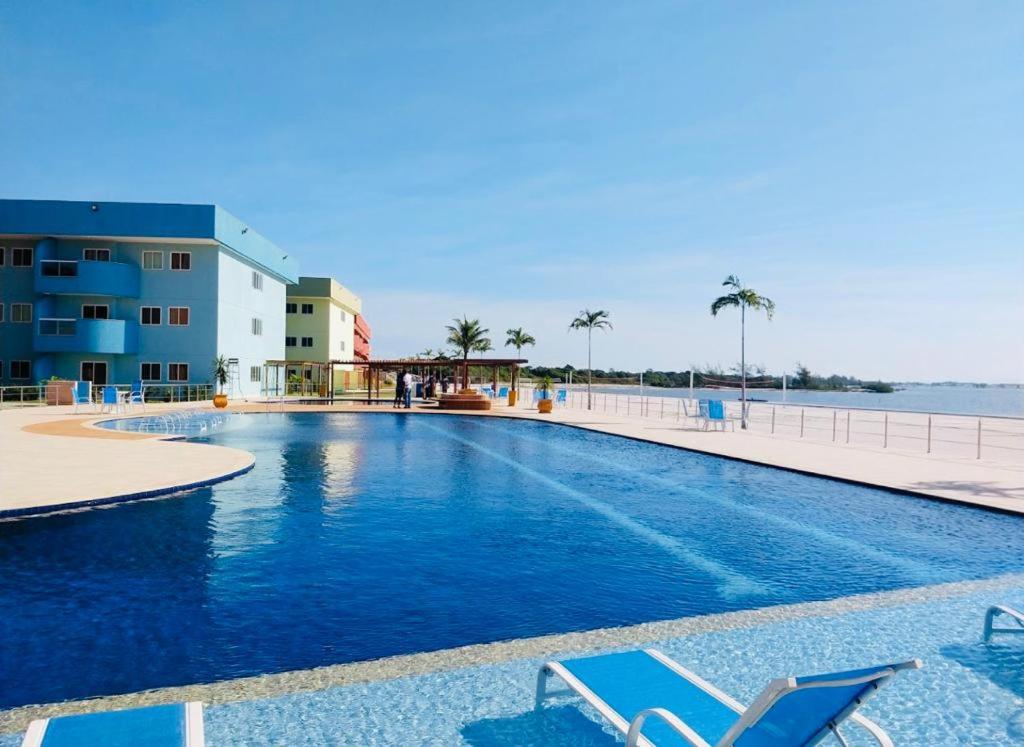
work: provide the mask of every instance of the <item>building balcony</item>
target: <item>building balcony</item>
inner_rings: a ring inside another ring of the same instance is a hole
[[[35,279],[36,292],[43,294],[113,296],[139,298],[140,271],[137,265],[117,262],[77,260],[43,259],[38,264],[39,268]]]
[[[44,353],[135,354],[138,350],[138,327],[137,322],[117,319],[82,319],[42,318],[37,321],[34,333],[34,347],[36,352]]]

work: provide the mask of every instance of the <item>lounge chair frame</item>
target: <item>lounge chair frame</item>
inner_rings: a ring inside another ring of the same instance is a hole
[[[900,670],[921,668],[921,661],[916,659],[865,676],[831,681],[816,681],[800,684],[792,677],[772,680],[748,708],[696,674],[686,669],[666,655],[656,649],[643,649],[646,653],[735,712],[739,718],[715,747],[730,747],[749,728],[753,726],[783,697],[798,690],[815,687],[841,687],[874,681],[874,687],[863,697],[853,702],[823,729],[810,740],[809,744],[816,744],[830,732],[843,747],[849,747],[838,727],[839,722],[847,720],[865,729],[881,747],[893,747],[893,741],[880,726],[855,711],[890,677]],[[652,716],[662,720],[693,747],[713,747],[691,727],[666,708],[652,708],[641,711],[629,722],[559,662],[553,660],[541,667],[537,680],[535,709],[540,710],[545,698],[552,694],[547,691],[547,681],[552,676],[557,676],[565,682],[571,690],[580,696],[626,737],[627,747],[655,747],[641,732],[644,722]]]
[[[987,643],[994,634],[1024,634],[1024,613],[1014,608],[1004,605],[993,605],[986,610],[983,639]],[[994,627],[995,618],[1000,615],[1004,615],[1010,617],[1013,622],[1016,623],[1016,627],[1006,628],[998,628]]]
[[[203,719],[203,703],[196,701],[184,703],[185,715],[185,747],[205,747],[205,743]],[[51,718],[32,720],[26,731],[21,747],[42,747],[48,726]]]

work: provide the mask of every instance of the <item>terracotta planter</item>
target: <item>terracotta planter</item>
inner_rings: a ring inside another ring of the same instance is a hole
[[[227,395],[223,394],[216,394],[213,399],[213,403],[215,407],[220,408],[226,408],[228,404],[228,399]]]
[[[46,401],[47,405],[68,405],[73,404],[72,392],[75,382],[68,380],[55,380],[46,382],[45,391]]]
[[[514,390],[508,391],[508,406],[513,407],[517,404],[517,397],[518,393]]]
[[[554,403],[552,399],[541,399],[538,403],[538,411],[543,414],[551,413],[553,409],[553,403]]]

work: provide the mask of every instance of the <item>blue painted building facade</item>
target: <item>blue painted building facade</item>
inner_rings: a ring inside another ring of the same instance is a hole
[[[237,361],[232,382],[234,395],[258,395],[263,361],[284,358],[286,285],[298,281],[297,261],[218,205],[194,205],[20,200],[0,200],[0,384],[33,384],[50,376],[103,383],[127,383],[140,378],[150,385],[211,383],[211,362],[218,354]]]

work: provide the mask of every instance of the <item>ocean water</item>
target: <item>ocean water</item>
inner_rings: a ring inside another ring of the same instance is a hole
[[[1024,519],[926,500],[544,423],[438,415],[277,413],[235,416],[229,428],[208,428],[197,441],[235,446],[256,454],[256,468],[233,480],[173,497],[59,515],[0,522],[0,609],[17,613],[0,615],[0,708],[231,678],[494,641],[835,597],[1024,571]]]
[[[1024,417],[1024,388],[953,386],[908,386],[889,394],[879,394],[868,392],[837,392],[790,390],[786,393],[785,402],[790,403],[846,408],[859,408],[956,414]],[[739,390],[706,389],[694,388],[695,397],[717,399],[740,399]],[[644,387],[643,394],[652,397],[690,397],[689,388],[662,388]],[[749,389],[747,397],[783,403],[783,391],[771,389]],[[625,386],[603,387],[595,385],[592,390],[614,394],[637,396],[641,393],[640,386]],[[574,382],[573,391],[585,391],[585,382]]]

